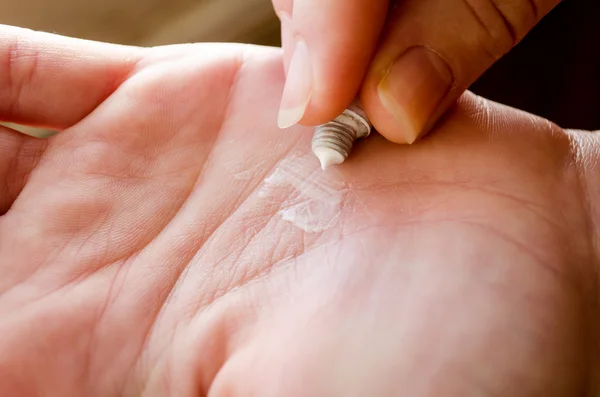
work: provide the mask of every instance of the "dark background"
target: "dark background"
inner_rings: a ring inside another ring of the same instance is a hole
[[[487,98],[545,117],[565,128],[600,130],[600,0],[565,0],[542,20],[524,40],[496,64],[477,82],[471,87],[472,91]]]

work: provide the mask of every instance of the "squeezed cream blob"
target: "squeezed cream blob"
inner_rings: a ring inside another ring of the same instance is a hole
[[[281,219],[292,224],[308,233],[316,233],[324,231],[336,225],[341,217],[343,201],[347,191],[345,184],[334,173],[323,173],[320,168],[315,162],[313,155],[291,156],[283,160],[277,165],[272,174],[264,180],[264,184],[259,194],[263,197],[284,197],[282,204],[278,213]]]
[[[328,168],[333,165],[342,164],[345,160],[344,156],[340,153],[330,148],[326,147],[317,147],[313,148],[314,155],[319,159],[321,166],[322,170],[324,171]]]

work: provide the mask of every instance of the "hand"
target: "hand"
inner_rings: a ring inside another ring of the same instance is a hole
[[[282,36],[287,74],[287,84],[282,102],[279,124],[283,128],[300,122],[305,125],[315,125],[329,121],[342,112],[360,91],[363,104],[377,130],[389,140],[399,143],[412,143],[429,130],[446,111],[481,74],[522,39],[536,23],[561,0],[290,0],[272,0],[282,23]]]
[[[376,135],[361,143],[345,165],[324,173],[309,152],[311,129],[300,127],[281,132],[274,123],[284,80],[279,50],[235,45],[189,45],[143,50],[80,41],[4,27],[0,31],[0,118],[65,129],[46,142],[3,129],[0,133],[0,179],[3,183],[0,232],[0,396],[264,396],[512,396],[592,396],[597,365],[599,138],[585,132],[566,132],[541,119],[466,94],[430,137],[410,148],[392,144]]]

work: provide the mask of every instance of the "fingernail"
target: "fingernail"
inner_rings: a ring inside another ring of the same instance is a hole
[[[289,66],[292,52],[294,49],[294,34],[293,23],[291,17],[287,13],[283,12],[279,12],[278,16],[280,20],[281,28],[281,41],[282,47],[284,51],[284,66],[286,77],[289,70]]]
[[[425,47],[413,47],[400,56],[390,67],[378,86],[378,95],[383,105],[395,120],[405,141],[410,144],[416,140],[441,102],[449,91],[453,83],[453,74],[446,62],[436,54]]]
[[[312,90],[312,74],[307,45],[304,40],[297,40],[294,47],[294,52],[290,62],[287,79],[284,90],[278,120],[278,126],[283,129],[290,127],[298,123],[303,117],[309,104]]]

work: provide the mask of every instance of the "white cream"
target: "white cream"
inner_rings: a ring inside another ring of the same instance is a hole
[[[278,214],[281,219],[292,224],[308,233],[319,233],[336,225],[341,215],[342,206],[347,190],[344,183],[334,173],[322,173],[311,154],[302,156],[292,156],[281,161],[270,176],[265,179],[264,185],[259,193],[259,197],[279,199],[283,198]]]
[[[322,170],[324,171],[328,168],[333,165],[342,164],[345,160],[344,156],[339,152],[328,147],[316,147],[312,149],[314,154],[319,160],[321,165]]]

